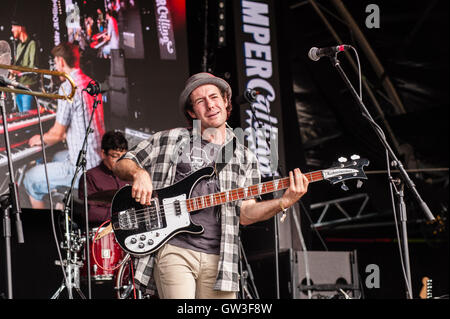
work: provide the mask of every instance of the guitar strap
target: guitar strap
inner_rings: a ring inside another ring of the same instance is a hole
[[[31,39],[29,36],[24,47],[20,53],[19,57],[18,57],[14,63],[14,65],[16,65],[20,66],[20,64],[22,61],[24,55],[31,41]]]
[[[21,51],[17,59],[14,63],[14,65],[19,66],[21,66],[22,61],[24,57],[24,55],[28,48],[32,40],[33,40],[31,36],[29,36],[26,42],[24,47]],[[33,80],[34,84],[30,84],[30,89],[34,90],[38,90],[39,88],[39,74],[35,73],[36,74],[28,74],[23,77]],[[35,60],[35,64],[39,62]]]

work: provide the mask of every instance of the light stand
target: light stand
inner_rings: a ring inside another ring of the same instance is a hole
[[[5,140],[5,146],[7,154],[9,173],[10,180],[9,189],[9,193],[1,199],[1,205],[3,212],[3,234],[5,238],[6,270],[7,281],[8,299],[13,299],[12,280],[11,246],[11,227],[10,208],[16,219],[16,229],[19,243],[24,243],[22,224],[20,217],[21,211],[19,203],[17,185],[15,181],[13,166],[12,161],[6,113],[5,98],[5,92],[2,91],[0,97],[0,103],[2,115],[4,136]]]
[[[401,162],[397,158],[392,149],[388,143],[382,130],[374,121],[367,109],[343,70],[337,57],[337,52],[330,59],[332,64],[337,70],[352,94],[361,110],[363,115],[369,122],[385,148],[387,153],[387,157],[392,160],[392,165],[397,167],[400,172],[400,175],[403,181],[410,190],[414,198],[418,203],[428,220],[431,221],[435,219],[427,205],[421,198],[412,181],[409,177]],[[405,262],[407,287],[409,291],[407,294],[407,298],[412,299],[413,297],[411,289],[411,283],[409,259],[409,252],[407,240],[407,231],[406,226],[407,218],[406,209],[403,200],[403,190],[397,193],[401,210],[403,241],[404,248],[403,250]],[[394,188],[393,180],[391,177],[390,182]]]

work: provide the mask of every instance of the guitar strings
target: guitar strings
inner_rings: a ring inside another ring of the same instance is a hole
[[[134,220],[131,221],[138,224],[145,222],[155,222],[167,216],[172,216],[177,214],[175,213],[167,213],[162,209],[159,214],[154,206],[150,206],[145,208],[136,210],[134,212]],[[274,181],[264,183],[251,186],[247,189],[251,191],[251,196],[261,195],[261,192],[258,191],[258,194],[252,194],[253,190],[259,190],[260,189],[259,185],[266,187],[266,192],[271,192],[284,189],[288,187],[290,182],[288,177],[278,180],[278,183],[281,184],[281,189],[279,184],[276,190],[275,188]],[[200,210],[206,208],[223,204],[222,202],[214,203],[216,201],[220,201],[224,195],[226,199],[226,194],[222,193],[217,193],[211,195],[215,198],[213,198],[213,203],[211,206],[211,201],[209,198],[209,204],[205,205],[205,207],[199,207],[203,205],[202,200],[199,204],[197,198],[206,198],[210,196],[210,195],[188,199],[186,200],[186,204],[188,201],[192,202],[188,205],[194,208],[197,206],[197,208],[189,211]],[[322,177],[322,172],[312,172],[304,175],[310,175],[307,177],[309,181],[313,181],[317,180]],[[231,190],[232,199],[231,201],[243,199],[238,197],[239,198],[234,199],[233,195],[241,196],[241,194],[245,196],[245,192],[244,187],[233,191],[236,193],[234,195]],[[249,192],[247,190],[247,195]],[[316,175],[320,174],[320,176]],[[269,191],[267,190],[269,187]]]
[[[225,202],[230,201],[226,199],[226,194],[222,193],[215,193],[217,194],[212,194],[213,200],[210,199],[208,194],[207,196],[191,198],[186,200],[186,207],[191,207],[195,209],[190,209],[190,211],[194,211],[199,210],[206,208],[223,204],[222,199],[225,198]],[[144,219],[139,219],[140,222],[148,220],[147,216],[148,217],[153,217],[150,215],[157,216],[158,213],[155,206],[149,206],[144,208],[140,209],[134,211],[136,220],[141,217],[144,217]],[[231,201],[240,200],[250,196],[245,196],[245,193],[243,189],[239,189],[238,191],[235,191],[235,194],[231,193]],[[161,217],[169,216],[175,214],[166,214],[163,209],[160,214]],[[251,189],[251,196],[255,196],[260,195],[260,191],[259,193],[254,195]],[[206,201],[206,205],[204,205],[205,201],[199,199],[202,198],[208,198]],[[241,194],[245,197],[240,198]],[[283,187],[285,187],[283,182]],[[159,217],[153,219],[155,220]]]

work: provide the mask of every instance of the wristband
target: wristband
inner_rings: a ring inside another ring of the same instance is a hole
[[[280,198],[279,205],[283,213],[280,219],[280,222],[283,223],[287,215],[286,214],[287,209],[283,207],[282,202],[282,201]]]

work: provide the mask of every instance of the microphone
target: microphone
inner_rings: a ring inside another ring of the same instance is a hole
[[[318,61],[321,57],[326,56],[333,56],[337,53],[348,50],[348,49],[352,48],[351,45],[347,45],[343,44],[345,45],[341,45],[330,47],[322,48],[312,47],[309,51],[308,56],[311,60],[316,61]]]
[[[249,89],[249,88],[245,90],[243,95],[239,96],[237,96],[235,100],[237,104],[241,105],[242,104],[250,103],[251,104],[255,102],[258,94],[259,96],[260,92],[252,89]]]
[[[10,85],[8,86],[13,86],[20,89],[29,91],[30,89],[14,80],[9,79],[3,76],[0,76],[0,84],[1,86],[5,86]]]
[[[85,89],[82,90],[85,91],[89,94],[89,95],[94,96],[98,95],[101,91],[100,85],[97,81],[93,80],[91,80]]]

